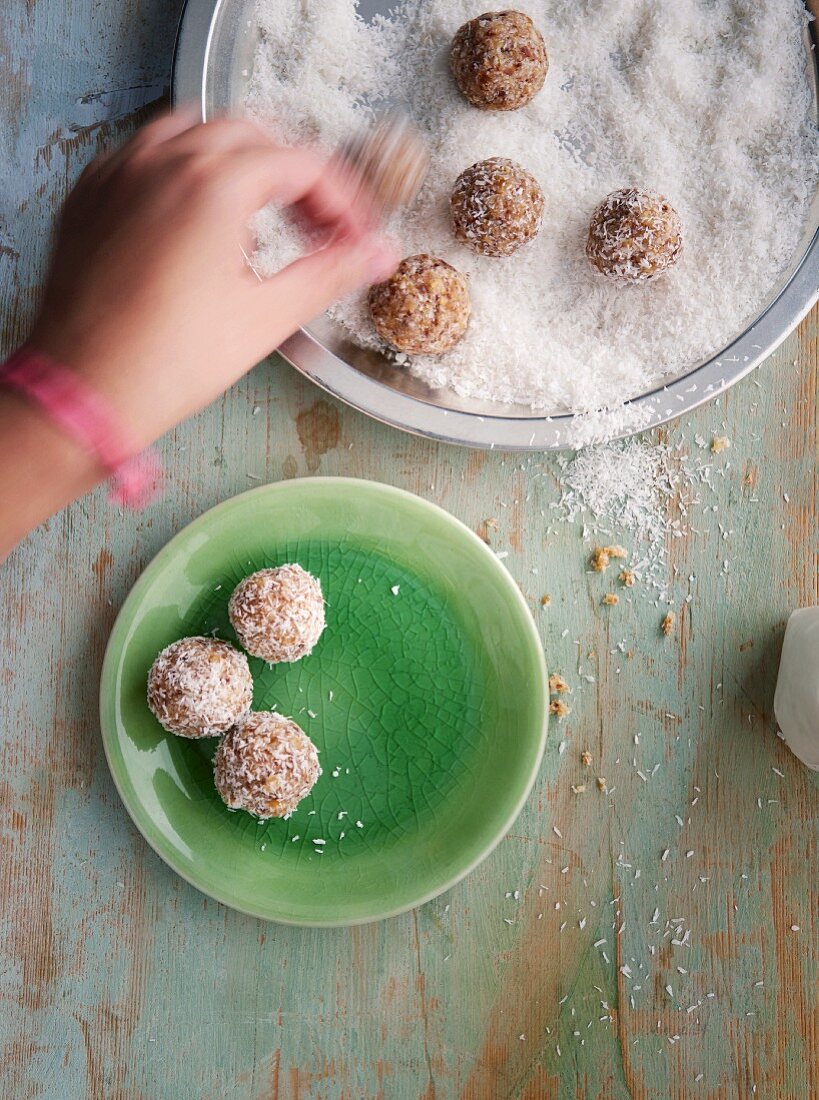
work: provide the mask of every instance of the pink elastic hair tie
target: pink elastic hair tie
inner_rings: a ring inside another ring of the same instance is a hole
[[[124,443],[125,433],[119,428],[115,414],[106,401],[81,379],[76,373],[29,345],[24,345],[0,366],[0,382],[30,399],[57,425],[95,458],[112,479],[110,499],[115,504],[133,509],[143,508],[156,496],[161,475],[161,468],[155,456],[149,451],[133,457]]]

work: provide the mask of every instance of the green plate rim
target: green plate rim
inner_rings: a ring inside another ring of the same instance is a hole
[[[131,820],[146,843],[172,871],[202,894],[233,910],[255,918],[288,926],[327,928],[357,926],[377,922],[418,908],[449,890],[468,875],[488,857],[506,835],[523,808],[535,783],[544,754],[549,725],[548,700],[548,675],[544,650],[531,611],[514,579],[494,553],[466,524],[444,508],[410,491],[369,479],[349,477],[317,476],[273,482],[238,493],[203,512],[175,534],[146,565],[129,591],[114,621],[104,655],[100,677],[99,712],[101,736],[107,765],[120,798]],[[122,653],[120,637],[127,629],[126,619],[132,606],[139,603],[142,593],[167,558],[172,556],[177,542],[198,526],[205,526],[214,515],[240,499],[273,493],[297,483],[301,486],[324,484],[351,485],[358,491],[382,493],[404,498],[439,515],[459,534],[477,544],[485,555],[488,567],[494,570],[522,612],[535,654],[540,677],[532,689],[540,694],[543,721],[529,776],[509,814],[485,848],[457,873],[411,902],[367,916],[335,921],[281,918],[248,906],[241,906],[217,891],[206,889],[176,865],[174,858],[149,836],[140,819],[148,816],[138,800],[129,798],[109,748],[116,734],[110,733],[105,709],[113,707],[113,700],[106,689]]]

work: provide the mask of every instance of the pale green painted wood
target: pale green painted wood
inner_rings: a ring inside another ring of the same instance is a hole
[[[556,461],[470,453],[403,436],[332,403],[279,362],[261,366],[216,405],[162,443],[170,485],[165,499],[140,516],[118,515],[99,490],[35,532],[0,571],[0,772],[3,837],[0,1091],[4,1097],[83,1098],[363,1098],[720,1097],[806,1098],[817,1093],[817,783],[775,739],[771,704],[783,624],[792,607],[817,602],[817,312],[750,380],[668,432],[672,441],[717,431],[733,440],[701,535],[672,544],[675,604],[692,595],[674,640],[659,637],[658,611],[638,594],[613,609],[600,607],[605,581],[588,574],[581,529],[561,525],[547,538],[541,513],[559,494]],[[491,538],[535,608],[549,662],[573,683],[572,713],[551,740],[538,784],[514,831],[479,870],[445,897],[409,915],[372,927],[326,932],[268,926],[211,903],[167,870],[136,834],[117,799],[102,756],[96,713],[99,667],[115,612],[140,570],[173,533],[205,508],[251,485],[316,472],[378,478],[436,500],[473,527],[497,517]],[[25,333],[43,263],[48,227],[66,187],[98,144],[130,129],[166,79],[178,3],[9,0],[0,14],[2,67],[0,308],[5,348]],[[648,954],[653,908],[665,917],[685,917],[692,946]],[[577,756],[586,747],[616,793],[600,797]],[[648,968],[632,1010],[621,965]],[[578,680],[576,638],[595,683]],[[611,931],[613,895],[626,925],[619,938]],[[621,638],[635,651],[631,660],[610,652]],[[635,772],[641,770],[662,766],[645,784]],[[569,784],[584,781],[590,789],[575,797]],[[610,962],[592,944],[604,937]]]

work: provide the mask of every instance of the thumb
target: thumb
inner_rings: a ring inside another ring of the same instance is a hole
[[[260,308],[269,317],[272,311],[291,322],[294,329],[318,316],[331,304],[363,286],[383,281],[393,273],[398,265],[400,257],[395,246],[380,236],[368,235],[355,241],[346,240],[332,243],[295,261],[275,275],[254,286],[252,292],[258,295]]]

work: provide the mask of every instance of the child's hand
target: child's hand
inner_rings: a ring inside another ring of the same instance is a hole
[[[222,121],[196,126],[180,114],[149,124],[118,152],[99,159],[87,168],[65,206],[44,302],[30,342],[79,373],[115,407],[136,451],[179,421],[207,404],[300,326],[356,287],[388,277],[398,262],[390,247],[372,231],[348,184],[312,152],[277,147],[261,129],[247,121]],[[297,208],[300,218],[330,241],[324,248],[297,261],[272,278],[261,283],[244,260],[241,249],[253,250],[247,223],[254,212],[270,201]]]

